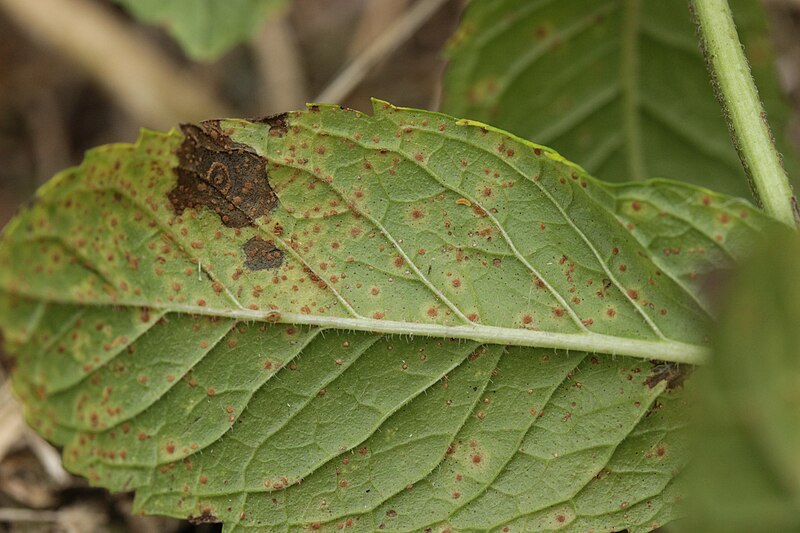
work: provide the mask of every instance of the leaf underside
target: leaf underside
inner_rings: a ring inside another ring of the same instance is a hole
[[[613,186],[599,182],[552,151],[482,125],[377,102],[373,117],[327,105],[258,121],[211,121],[166,134],[144,132],[136,145],[110,145],[90,151],[82,165],[57,175],[7,227],[0,242],[0,324],[16,361],[14,385],[33,427],[63,448],[66,467],[113,491],[136,489],[138,510],[204,521],[224,520],[227,530],[458,530],[649,530],[674,518],[681,491],[677,478],[685,463],[679,368],[646,359],[691,360],[703,351],[708,305],[700,289],[703,275],[731,265],[770,221],[745,202],[683,184],[661,181]]]
[[[451,44],[443,94],[445,112],[481,120],[554,148],[600,178],[612,181],[640,180],[654,176],[687,181],[739,196],[749,195],[745,177],[712,89],[687,6],[684,0],[657,1],[623,0],[475,0],[470,3],[462,23]],[[757,0],[733,0],[731,4],[746,53],[790,175],[797,166],[789,141],[788,120],[791,111],[780,90],[764,9]]]
[[[162,25],[177,41],[190,57],[200,60],[212,60],[226,52],[236,45],[249,39],[267,17],[276,12],[286,4],[286,0],[228,0],[221,2],[214,0],[115,0],[143,22]]]

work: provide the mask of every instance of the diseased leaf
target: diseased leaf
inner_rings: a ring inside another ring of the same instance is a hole
[[[236,45],[250,38],[269,15],[277,11],[286,4],[286,0],[115,0],[143,22],[163,25],[191,58],[202,60],[210,60],[218,57]]]
[[[676,477],[685,464],[679,377],[687,369],[647,359],[696,362],[704,355],[708,305],[700,286],[704,273],[731,266],[770,221],[746,202],[667,180],[612,186],[598,181],[551,150],[479,124],[376,102],[374,117],[328,105],[257,121],[211,121],[166,134],[144,132],[136,145],[111,145],[91,150],[81,166],[58,174],[7,227],[0,242],[0,323],[16,360],[14,385],[33,427],[63,448],[66,467],[111,490],[137,490],[137,509],[202,521],[225,520],[227,531],[325,529],[440,530],[648,530],[673,519],[682,490]]]
[[[451,46],[444,86],[444,110],[451,114],[482,120],[558,150],[596,176],[613,182],[660,177],[689,181],[739,196],[748,195],[745,175],[732,144],[719,107],[714,95],[685,1],[680,0],[660,1],[618,0],[472,0]],[[732,0],[731,4],[754,75],[790,175],[798,173],[788,134],[789,107],[781,95],[764,11],[757,0]]]
[[[800,414],[800,361],[798,357],[800,310],[800,286],[796,277],[800,269],[800,241],[794,231],[784,230],[766,235],[745,266],[737,272],[730,284],[732,290],[716,331],[713,363],[702,370],[697,389],[700,411],[696,438],[699,446],[696,471],[697,489],[692,498],[697,500],[691,531],[794,531],[800,529]]]

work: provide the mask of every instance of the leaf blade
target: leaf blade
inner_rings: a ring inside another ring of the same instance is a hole
[[[162,25],[176,40],[191,58],[199,60],[213,60],[229,50],[235,45],[248,39],[265,19],[281,9],[286,4],[286,0],[231,0],[223,5],[213,1],[179,0],[158,1],[150,0],[115,0],[143,22]]]
[[[650,176],[685,180],[735,195],[747,195],[746,179],[713,93],[687,10],[683,4],[628,1],[583,2],[525,2],[506,0],[499,3],[472,1],[451,44],[443,94],[445,112],[490,122],[527,138],[549,145],[586,167],[594,175],[610,181],[640,180]],[[743,0],[731,3],[752,69],[787,167],[793,168],[796,164],[787,129],[790,110],[780,91],[764,10],[757,1]]]
[[[113,490],[137,489],[141,509],[204,521],[224,519],[229,529],[272,527],[290,529],[353,520],[358,528],[411,524],[419,496],[431,506],[427,524],[477,524],[469,511],[481,505],[498,510],[490,518],[524,528],[588,524],[652,524],[675,513],[671,501],[652,506],[628,500],[636,516],[607,507],[599,514],[594,478],[627,442],[620,464],[634,462],[653,445],[627,436],[650,419],[651,405],[670,396],[649,362],[588,355],[587,351],[616,356],[628,350],[645,359],[703,353],[704,300],[692,295],[701,273],[731,266],[770,221],[746,203],[687,185],[663,182],[608,187],[552,151],[486,126],[377,102],[374,117],[324,105],[262,122],[218,121],[167,134],[145,132],[137,145],[116,145],[93,150],[81,167],[59,174],[5,230],[0,243],[0,321],[20,364],[13,383],[35,428],[64,448],[66,466]],[[523,514],[502,513],[494,483],[523,487],[519,468],[542,468],[545,462],[519,456],[515,438],[541,455],[588,447],[562,468],[573,482],[554,499],[517,495]],[[437,481],[448,443],[474,434],[493,442],[477,464],[468,450],[451,455],[463,469],[492,468],[483,479]],[[656,496],[670,487],[682,464],[678,453],[669,471],[639,472]],[[397,450],[416,450],[418,460],[392,466],[400,454],[385,439],[401,430],[418,434],[396,441]],[[369,486],[379,469],[380,492],[361,499],[353,488]],[[601,442],[594,428],[624,428]],[[317,492],[333,495],[318,509],[312,500]],[[372,502],[370,513],[354,513],[365,500]],[[586,510],[571,514],[566,510],[579,500]],[[371,445],[389,459],[371,460]],[[408,484],[422,484],[413,496],[403,492]],[[363,459],[336,465],[351,453]],[[599,315],[601,332],[588,332]],[[52,382],[62,363],[69,370]],[[432,427],[422,412],[442,422]],[[441,430],[418,437],[425,427]]]
[[[720,319],[714,334],[714,356],[712,364],[698,372],[696,397],[698,410],[692,437],[699,463],[692,470],[693,513],[687,521],[686,531],[738,529],[757,527],[778,530],[790,530],[797,527],[798,491],[800,476],[796,451],[800,437],[797,424],[797,334],[794,325],[800,312],[797,296],[800,289],[796,280],[796,270],[800,256],[800,242],[794,230],[770,231],[728,282],[730,289],[720,313]]]

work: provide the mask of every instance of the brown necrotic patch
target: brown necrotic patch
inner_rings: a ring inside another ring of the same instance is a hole
[[[180,126],[185,138],[177,153],[179,160],[176,170],[178,177],[177,185],[167,194],[176,214],[181,215],[186,208],[198,210],[205,208],[213,210],[225,226],[237,228],[255,225],[256,219],[269,213],[276,205],[277,197],[269,184],[266,169],[267,160],[254,152],[250,147],[234,141],[222,131],[218,120],[185,125]]]
[[[276,268],[280,267],[284,258],[284,252],[277,248],[272,241],[263,239],[256,235],[246,242],[242,248],[245,258],[245,267],[252,271]]]
[[[186,519],[192,524],[220,523],[219,518],[214,515],[212,510],[208,508],[203,508],[199,516],[189,515]]]
[[[287,121],[288,113],[282,113],[274,115],[265,116],[249,119],[250,122],[265,124],[270,125],[269,134],[272,136],[277,136],[281,137],[288,132],[288,126]]]
[[[672,362],[653,360],[652,362],[651,372],[646,379],[645,383],[649,388],[653,388],[661,382],[666,381],[666,390],[673,390],[682,387],[684,382],[692,372],[693,367]]]

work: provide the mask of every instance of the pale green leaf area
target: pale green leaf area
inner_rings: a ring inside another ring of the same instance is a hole
[[[796,531],[800,529],[800,362],[798,355],[800,312],[800,242],[796,233],[787,230],[768,234],[753,256],[729,284],[732,290],[715,335],[714,359],[696,380],[699,405],[696,495],[691,496],[697,506],[688,530],[705,532]]]
[[[445,112],[488,122],[533,141],[551,146],[598,177],[615,182],[660,177],[692,182],[738,196],[749,196],[746,177],[732,144],[719,103],[715,98],[686,4],[683,0],[473,0],[466,11],[460,28],[452,40],[443,93]],[[798,173],[788,133],[790,110],[780,91],[765,13],[757,0],[733,0],[731,4],[762,100],[791,176]]]
[[[685,184],[660,180],[623,185],[603,184],[553,151],[483,125],[377,102],[372,116],[331,106],[316,106],[258,123],[239,120],[206,123],[165,134],[144,131],[136,145],[110,145],[91,150],[82,165],[56,175],[6,228],[0,241],[0,325],[16,362],[13,383],[31,425],[63,449],[66,467],[111,490],[137,490],[137,510],[205,521],[225,520],[226,531],[421,531],[651,530],[679,516],[686,443],[682,431],[687,407],[673,376],[705,357],[710,304],[701,287],[706,273],[731,267],[773,222],[744,201]]]
[[[174,37],[189,57],[199,60],[213,60],[229,50],[234,46],[249,39],[264,22],[266,18],[283,7],[288,0],[115,0],[143,22],[161,25]]]

